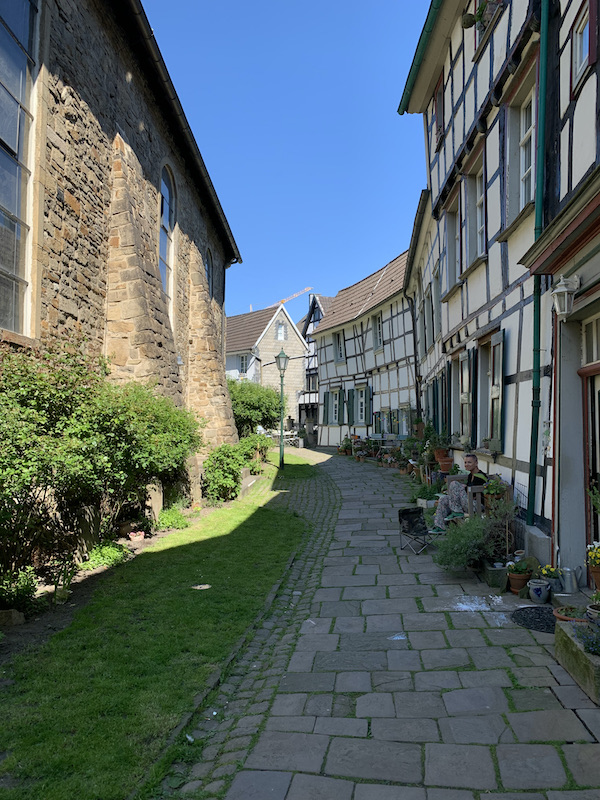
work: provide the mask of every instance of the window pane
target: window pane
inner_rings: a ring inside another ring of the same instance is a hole
[[[159,263],[160,267],[161,280],[164,291],[168,294],[168,268],[166,263],[161,259]]]
[[[22,226],[9,218],[0,211],[0,267],[6,272],[15,274],[20,277],[24,277],[24,256],[25,252],[24,241],[24,232]]]
[[[15,155],[18,151],[19,111],[19,105],[15,99],[11,96],[1,84],[0,87],[0,138]]]
[[[30,4],[29,0],[0,0],[0,16],[18,39],[26,50],[31,51],[30,34],[32,26],[34,12]]]
[[[25,104],[26,98],[25,94],[27,78],[27,57],[5,28],[4,26],[0,24],[0,79],[4,85],[21,103]]]
[[[159,253],[160,257],[163,261],[168,262],[169,246],[169,239],[167,233],[164,228],[161,227],[160,232],[160,249]]]
[[[23,313],[24,288],[16,281],[4,276],[0,275],[0,328],[18,332],[21,328]]]
[[[594,341],[594,322],[585,325],[585,363],[591,363],[594,359],[593,351]]]
[[[20,193],[19,180],[21,171],[17,163],[4,151],[0,147],[0,206],[16,216],[20,216]]]

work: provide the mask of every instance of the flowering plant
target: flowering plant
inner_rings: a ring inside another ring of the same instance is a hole
[[[587,545],[586,563],[590,566],[600,566],[600,543],[596,543]]]
[[[547,578],[559,578],[562,574],[562,569],[554,567],[548,564],[540,568],[539,571],[540,576]]]
[[[507,562],[506,566],[508,573],[517,574],[526,574],[532,571],[528,564],[526,560],[522,560],[517,562],[511,561]]]

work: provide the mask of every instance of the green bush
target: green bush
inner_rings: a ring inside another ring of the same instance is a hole
[[[417,499],[432,500],[437,499],[437,495],[442,491],[442,484],[438,483],[432,485],[422,484],[416,489],[411,498],[412,503],[416,502]]]
[[[437,543],[437,551],[433,557],[435,562],[445,568],[453,570],[461,570],[478,567],[490,556],[490,547],[486,534],[484,520],[478,516],[463,520],[460,524],[451,526],[446,535]]]
[[[155,527],[159,530],[172,529],[186,529],[190,524],[179,507],[173,506],[169,508],[161,510]]]
[[[203,488],[203,494],[211,502],[225,501],[234,499],[238,496],[241,486],[241,470],[244,463],[244,459],[237,446],[225,443],[213,450],[204,463]]]
[[[231,399],[234,418],[239,437],[242,438],[254,433],[259,425],[266,429],[276,428],[279,424],[281,416],[281,401],[280,394],[273,389],[248,381],[235,381],[228,378],[228,388]],[[284,399],[284,415],[285,413],[285,397]]]
[[[79,565],[81,570],[91,570],[103,566],[109,567],[122,563],[131,557],[131,553],[128,548],[115,542],[105,542],[97,545],[90,551],[88,560]]]
[[[10,575],[7,574],[0,576],[0,609],[15,609],[27,613],[30,611],[33,599],[37,590],[37,581],[34,569],[31,567],[27,567]]]
[[[111,533],[122,506],[145,493],[147,483],[177,479],[189,455],[200,446],[199,424],[192,414],[176,407],[170,399],[153,395],[149,388],[136,384],[113,385],[107,381],[108,368],[105,360],[87,355],[83,342],[52,345],[39,351],[12,349],[5,345],[0,346],[0,554],[0,575],[10,575],[33,562],[34,552],[39,565],[51,563],[53,573],[66,575],[79,543],[80,523],[90,508],[100,510],[103,531]]]

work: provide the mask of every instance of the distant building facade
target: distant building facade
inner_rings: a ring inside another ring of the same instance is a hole
[[[304,386],[304,359],[308,349],[307,343],[292,320],[284,304],[277,306],[227,318],[226,353],[227,377],[237,380],[249,380],[280,392],[280,375],[275,362],[275,357],[283,350],[290,359],[284,375],[284,393],[287,402],[286,413],[295,424],[299,421],[299,402]]]
[[[319,404],[321,411],[319,430],[319,445],[338,445],[346,435],[368,436],[373,433],[389,433],[405,438],[409,433],[416,400],[415,391],[414,342],[411,307],[402,289],[408,253],[403,253],[377,272],[338,293],[312,336],[316,340],[319,377]]]
[[[299,399],[299,417],[300,425],[306,428],[310,443],[318,441],[313,435],[319,420],[319,382],[317,348],[314,336],[316,330],[324,315],[333,302],[333,298],[317,294],[311,294],[309,298],[309,309],[307,315],[298,323],[298,327],[306,341],[308,346],[308,351],[305,361],[305,385]]]

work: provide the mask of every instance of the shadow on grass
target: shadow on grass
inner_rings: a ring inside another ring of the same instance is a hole
[[[0,788],[4,773],[6,786],[1,795],[9,800],[124,799],[147,773],[185,712],[193,709],[193,698],[204,690],[206,678],[229,655],[231,648],[263,608],[267,594],[281,577],[292,553],[299,547],[308,528],[306,520],[271,506],[272,501],[259,508],[244,501],[216,511],[191,527],[163,538],[132,560],[104,574],[87,606],[76,613],[72,624],[41,647],[16,657],[9,672],[15,683],[2,691],[3,718],[0,733],[0,750],[9,754],[0,763]],[[313,477],[315,468],[307,465],[289,464],[274,488],[285,490],[287,483]],[[9,788],[8,774],[17,786]]]

